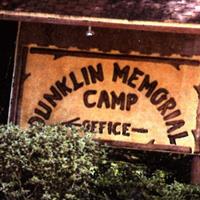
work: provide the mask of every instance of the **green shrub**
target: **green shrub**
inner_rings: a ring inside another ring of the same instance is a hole
[[[176,157],[162,154],[158,155],[154,153],[137,153],[132,151],[108,148],[95,142],[91,139],[92,135],[83,132],[81,129],[69,128],[60,125],[54,126],[34,126],[26,130],[22,130],[16,126],[12,125],[0,126],[0,199],[5,200],[67,200],[165,200],[169,199],[178,200],[196,200],[200,199],[200,187],[183,183],[185,174],[180,166],[182,161]],[[177,163],[174,170],[171,165]],[[178,180],[179,175],[183,179]]]
[[[90,182],[100,163],[98,162],[103,162],[105,156],[104,149],[91,140],[91,136],[87,134],[83,137],[80,138],[81,130],[78,131],[73,128],[67,128],[63,126],[48,126],[44,127],[40,126],[35,126],[26,131],[12,125],[7,127],[2,125],[0,128],[0,161],[1,165],[0,170],[0,177],[1,183],[0,190],[2,194],[2,198],[9,199],[40,199],[44,200],[63,199],[91,199]]]

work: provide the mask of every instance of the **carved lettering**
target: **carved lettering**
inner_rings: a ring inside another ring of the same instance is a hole
[[[112,81],[115,82],[116,82],[118,78],[121,78],[123,83],[126,83],[127,82],[130,68],[130,66],[126,66],[121,70],[119,65],[118,63],[114,63],[114,69]]]
[[[171,119],[176,118],[176,117],[181,115],[181,111],[180,110],[176,110],[163,117],[164,120],[166,121]]]
[[[91,108],[95,106],[96,104],[96,102],[94,102],[90,103],[89,100],[89,96],[94,95],[98,92],[95,90],[89,90],[85,92],[84,92],[83,96],[83,100],[86,107]]]
[[[167,133],[170,133],[182,127],[182,125],[183,127],[185,123],[184,120],[173,120],[175,121],[170,121],[166,122],[166,126],[171,126],[167,131]]]
[[[88,66],[88,68],[92,82],[92,83],[96,83],[97,81],[97,80],[101,82],[104,80],[104,75],[103,71],[102,64],[98,63],[100,64],[97,64],[97,70],[95,70],[93,66]]]
[[[173,135],[168,135],[168,137],[171,145],[172,144],[176,144],[176,139],[181,139],[179,138],[187,137],[188,136],[188,132],[186,131]]]
[[[130,123],[124,123],[122,126],[122,135],[126,136],[130,136],[130,133],[128,132],[129,128],[131,125]]]
[[[86,86],[87,85],[91,84],[90,83],[88,72],[86,67],[83,67],[81,70]]]
[[[74,91],[78,90],[79,89],[82,87],[83,87],[84,83],[81,81],[82,82],[78,82],[77,78],[74,73],[75,72],[71,72],[69,75],[72,81],[74,87]]]
[[[133,81],[138,80],[139,75],[140,76],[143,76],[144,74],[144,72],[143,72],[137,68],[134,68],[134,70],[132,74],[129,78],[127,83],[130,87],[135,88],[136,86],[135,82],[134,84]]]
[[[45,124],[44,120],[40,117],[36,116],[32,116],[28,121],[28,124],[33,125],[34,123],[38,123]]]
[[[151,97],[150,100],[153,105],[157,105],[161,103],[162,102],[167,99],[167,96],[169,92],[165,89],[163,88],[159,88],[161,89],[156,90]]]
[[[110,91],[110,85],[108,90],[105,89],[108,80],[105,81],[105,88],[102,87],[102,90],[97,90],[93,89],[91,84],[95,84],[104,81],[104,73],[102,64],[99,63],[95,66],[91,65],[81,68],[78,73],[74,71],[69,72],[68,77],[63,76],[61,80],[57,80],[54,84],[51,85],[48,92],[43,94],[43,99],[39,101],[37,106],[34,110],[34,115],[28,119],[28,123],[29,125],[39,122],[45,124],[45,121],[50,119],[53,110],[61,100],[65,97],[85,86],[89,88],[83,92],[82,101],[83,105],[87,108],[94,109],[94,108],[103,109],[121,110],[126,112],[134,110],[134,106],[143,95],[143,98],[148,98],[148,100],[157,110],[157,111],[162,117],[165,123],[167,131],[167,135],[171,144],[176,144],[177,139],[188,136],[188,132],[180,130],[185,124],[185,121],[181,117],[181,111],[177,107],[177,103],[174,97],[172,97],[169,91],[165,88],[160,87],[157,80],[151,80],[150,74],[145,74],[145,72],[140,70],[139,67],[131,67],[128,65],[120,66],[116,61],[113,65],[113,73],[111,76],[111,83],[120,82],[124,84],[124,88],[119,89]],[[148,129],[145,127],[137,128],[131,127],[131,123],[127,123],[107,121],[97,121],[83,120],[82,124],[87,131],[103,134],[105,132],[110,135],[130,136],[131,133],[135,132],[148,134]],[[144,94],[139,95],[139,91]],[[130,92],[128,94],[127,90],[128,88]],[[180,116],[180,120],[176,118]],[[104,86],[104,83],[100,85]]]
[[[109,96],[107,92],[108,91],[102,90],[104,91],[101,91],[97,106],[98,108],[102,108],[103,106],[104,104],[105,106],[105,108],[110,108],[110,103]]]
[[[120,105],[120,110],[124,110],[125,106],[125,93],[123,92],[121,93],[117,96],[115,92],[113,90],[111,93],[112,99],[111,108],[114,109],[116,108],[116,105]]]
[[[49,119],[52,112],[52,108],[45,103],[41,101],[39,101],[38,104],[40,106],[44,109],[44,111],[40,109],[36,108],[35,111],[36,114],[40,115],[43,119],[48,120]]]
[[[129,93],[127,96],[127,100],[126,109],[127,111],[131,110],[131,106],[135,104],[136,103],[138,99],[137,95],[133,93]]]
[[[158,83],[157,81],[150,82],[150,77],[149,75],[145,75],[145,77],[142,83],[141,84],[138,89],[140,92],[144,90],[145,88],[147,91],[145,95],[146,97],[150,97],[155,89],[157,87]]]
[[[60,83],[60,81],[56,81],[55,86],[56,84],[56,86],[63,96],[67,96],[67,94],[72,92],[72,89],[67,86],[66,83],[66,78],[65,75]]]
[[[157,108],[159,112],[160,111],[161,111],[161,115],[165,115],[167,110],[171,110],[175,108],[176,106],[176,102],[174,98],[171,98],[164,103],[164,104]]]
[[[62,96],[61,95],[54,86],[51,86],[50,89],[52,93],[53,94],[44,94],[43,98],[44,96],[44,100],[45,99],[54,107],[56,107],[57,103],[54,101],[62,100]]]

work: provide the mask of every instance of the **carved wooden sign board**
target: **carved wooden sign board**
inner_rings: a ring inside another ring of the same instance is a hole
[[[125,147],[130,147],[134,149],[164,151],[171,151],[179,153],[190,153],[194,152],[195,141],[192,131],[196,126],[196,115],[198,103],[198,97],[193,85],[200,84],[200,69],[196,66],[199,65],[198,61],[190,59],[174,58],[164,59],[160,57],[145,57],[137,55],[107,54],[96,52],[83,52],[76,50],[72,50],[50,47],[43,47],[29,44],[23,54],[23,61],[24,65],[23,72],[27,76],[20,81],[20,93],[17,105],[17,123],[22,127],[27,127],[31,124],[37,121],[47,124],[53,124],[60,123],[78,126],[82,126],[90,132],[94,133],[94,138],[100,141],[108,142],[114,146],[118,144]]]

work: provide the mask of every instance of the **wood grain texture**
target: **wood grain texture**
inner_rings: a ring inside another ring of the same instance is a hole
[[[180,23],[186,22],[186,23],[190,22],[199,23],[199,15],[200,11],[199,4],[200,0],[192,0],[188,1],[184,0],[134,0],[136,1],[128,0],[45,0],[38,3],[38,0],[2,0],[0,3],[0,10],[6,10],[20,12],[46,13],[53,14],[72,16],[81,16],[99,18],[117,19],[144,21],[171,21]]]
[[[3,19],[33,22],[39,22],[59,24],[77,25],[88,26],[113,28],[156,31],[165,32],[170,32],[194,34],[199,34],[200,11],[199,0],[190,0],[189,2],[184,0],[166,0],[168,1],[160,0],[139,0],[135,1],[129,0],[62,0],[64,1],[56,0],[46,0],[39,3],[35,0],[26,1],[24,0],[2,0],[0,3],[0,18]]]

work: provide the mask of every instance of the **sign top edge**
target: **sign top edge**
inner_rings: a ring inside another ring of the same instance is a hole
[[[90,26],[104,28],[122,29],[137,30],[147,31],[166,32],[180,33],[191,34],[200,34],[200,24],[186,23],[179,23],[171,21],[159,22],[161,21],[142,21],[134,20],[106,18],[95,17],[77,16],[62,15],[49,13],[38,13],[32,12],[14,11],[0,10],[0,19],[5,20],[12,20],[22,22],[30,22],[45,23],[54,24],[67,25],[86,26]]]

